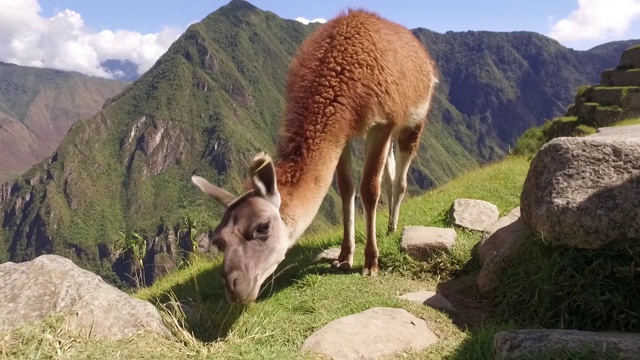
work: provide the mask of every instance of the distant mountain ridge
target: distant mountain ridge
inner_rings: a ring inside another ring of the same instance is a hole
[[[108,73],[112,74],[114,79],[124,81],[133,81],[137,80],[140,76],[138,73],[138,66],[130,60],[108,59],[100,64],[102,68],[106,70]]]
[[[123,91],[109,99],[97,114],[74,125],[54,155],[30,170],[18,180],[0,186],[0,260],[23,261],[51,252],[66,256],[99,273],[110,272],[113,260],[112,244],[119,238],[118,231],[135,231],[142,235],[150,246],[148,265],[154,265],[154,252],[167,250],[169,241],[187,215],[203,231],[215,225],[221,209],[202,197],[189,180],[191,175],[197,173],[226,188],[240,192],[249,159],[261,149],[273,153],[280,116],[284,108],[284,85],[289,62],[303,39],[318,26],[282,19],[270,12],[263,11],[244,1],[234,0],[188,28],[151,69]],[[615,66],[626,43],[610,44],[585,52],[573,51],[544,36],[530,33],[497,33],[475,32],[441,34],[417,28],[413,33],[429,48],[441,72],[440,81],[418,154],[410,170],[410,185],[413,192],[433,187],[479,164],[501,158],[527,128],[563,112],[572,99],[576,87],[596,79],[603,68]],[[335,192],[331,191],[322,206],[314,227],[340,219],[340,208]],[[362,157],[361,143],[354,147],[357,168]]]
[[[86,76],[78,73],[49,69],[26,67],[0,62],[0,149],[0,183],[16,177],[47,157],[56,149],[74,122],[88,117],[100,110],[105,100],[123,90],[127,84],[106,79]]]

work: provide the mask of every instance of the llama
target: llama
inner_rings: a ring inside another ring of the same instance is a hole
[[[192,181],[206,194],[227,208],[214,232],[213,241],[224,252],[223,275],[226,297],[229,302],[246,303],[256,301],[261,285],[271,274],[314,219],[336,173],[338,189],[342,202],[344,236],[339,257],[331,266],[345,270],[352,268],[355,248],[354,227],[355,187],[352,177],[351,140],[360,136],[365,137],[365,159],[360,190],[366,228],[365,262],[362,275],[376,276],[378,271],[378,250],[376,240],[376,211],[382,184],[386,191],[389,204],[389,233],[396,230],[400,205],[407,190],[407,171],[415,155],[437,81],[434,62],[425,48],[408,29],[365,10],[348,10],[322,26],[303,42],[289,69],[287,88],[287,104],[279,135],[278,150],[275,160],[265,153],[256,154],[249,166],[252,189],[238,198],[198,176],[193,176]]]

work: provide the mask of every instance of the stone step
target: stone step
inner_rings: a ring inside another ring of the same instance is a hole
[[[618,106],[601,106],[599,103],[592,102],[582,104],[578,111],[578,122],[587,125],[597,127],[609,126],[616,122],[620,119],[622,112],[622,108]]]
[[[640,69],[623,70],[617,69],[610,69],[603,72],[602,71],[600,84],[603,86],[636,86],[640,85]]]
[[[579,107],[577,111],[577,118],[580,123],[583,123],[588,124],[594,116],[599,104],[597,103],[586,102],[579,106]]]
[[[622,108],[616,106],[614,107],[598,107],[594,115],[593,122],[596,127],[606,127],[612,125],[620,120],[620,116],[622,112]]]
[[[534,358],[548,356],[560,356],[568,351],[584,354],[592,353],[590,358],[607,359],[638,359],[640,351],[640,334],[615,332],[596,332],[572,330],[546,329],[524,329],[520,330],[498,332],[494,337],[494,358],[499,360],[514,359],[521,359],[525,357]]]
[[[623,106],[624,99],[628,94],[640,92],[640,87],[636,86],[616,87],[607,87],[599,86],[597,87],[593,87],[587,91],[586,98],[587,96],[587,102],[592,102],[597,103],[601,106],[611,106],[613,105],[621,107]]]
[[[623,102],[623,109],[628,110],[640,110],[640,93],[629,93],[625,98]]]

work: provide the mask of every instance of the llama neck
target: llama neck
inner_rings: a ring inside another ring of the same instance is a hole
[[[280,213],[290,232],[290,247],[294,245],[314,219],[331,184],[334,172],[344,145],[338,145],[315,151],[305,158],[293,156],[280,155],[276,164],[278,187],[281,197]]]

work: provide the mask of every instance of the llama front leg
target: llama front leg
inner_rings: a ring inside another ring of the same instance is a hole
[[[343,222],[343,240],[340,254],[337,260],[332,263],[332,267],[336,267],[345,270],[349,270],[353,264],[353,256],[355,249],[354,220],[355,208],[355,189],[352,174],[351,147],[351,142],[348,141],[340,157],[336,170],[337,183],[342,202]]]
[[[365,262],[362,274],[365,275],[376,276],[378,272],[378,251],[376,235],[376,211],[381,189],[381,179],[390,145],[391,131],[390,127],[374,127],[367,135],[365,146],[365,160],[360,191],[363,206],[366,229]]]

